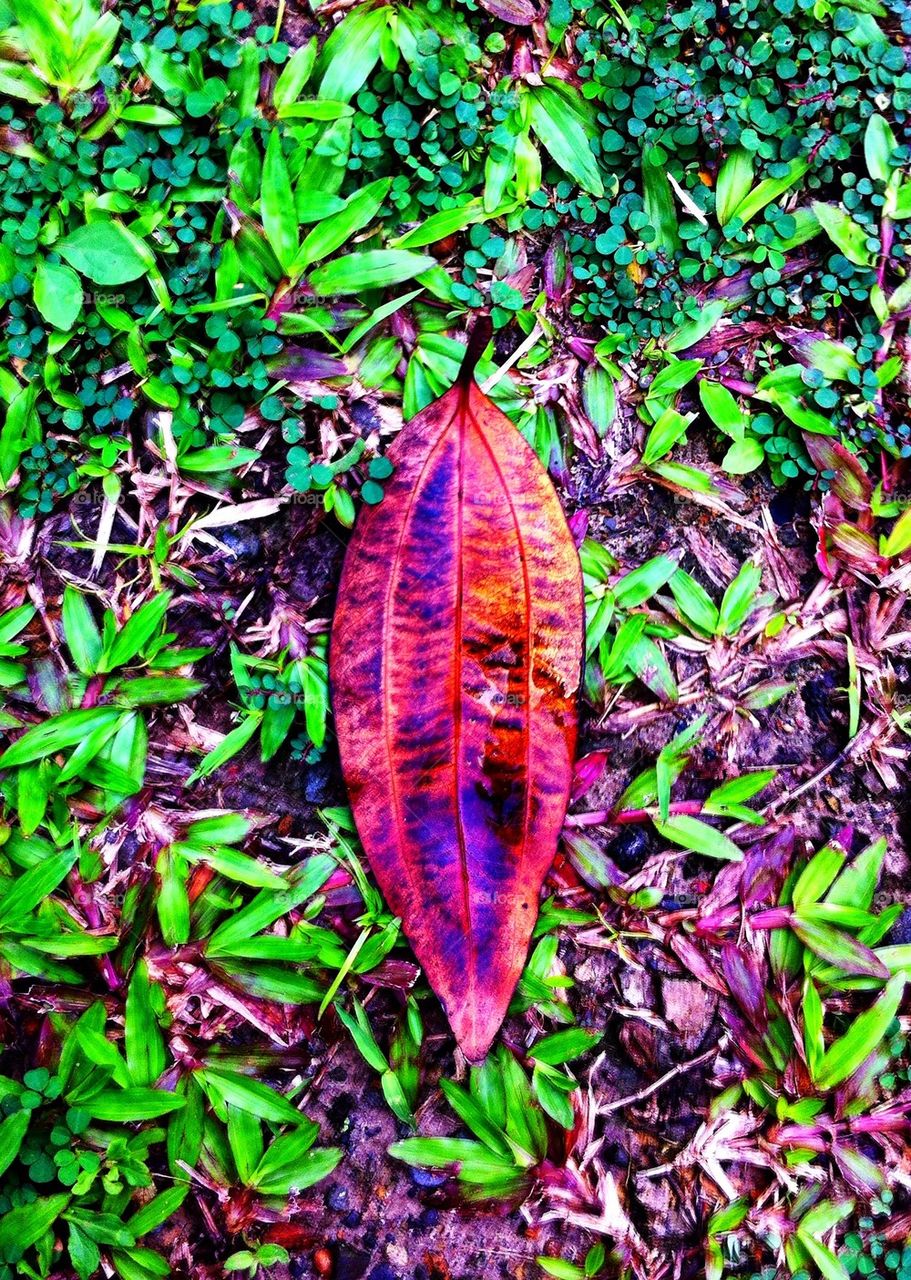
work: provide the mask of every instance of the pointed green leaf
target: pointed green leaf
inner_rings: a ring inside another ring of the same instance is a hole
[[[878,1047],[899,1009],[907,980],[904,973],[898,973],[890,979],[873,1005],[855,1018],[846,1033],[833,1043],[824,1055],[817,1074],[817,1085],[823,1089],[831,1089],[842,1083],[858,1069],[869,1055]]]
[[[281,133],[275,126],[270,132],[262,171],[261,194],[261,212],[263,227],[270,245],[285,274],[291,273],[298,250],[298,222],[288,168],[284,157]]]

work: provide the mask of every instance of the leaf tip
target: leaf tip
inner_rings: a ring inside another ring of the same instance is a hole
[[[471,1064],[478,1065],[485,1059],[501,1026],[506,1010],[493,1006],[489,1000],[482,1000],[479,1007],[472,1002],[466,1002],[450,1009],[446,1006],[446,1013],[459,1048]]]

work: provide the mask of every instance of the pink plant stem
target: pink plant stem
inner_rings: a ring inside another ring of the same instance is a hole
[[[100,910],[93,900],[88,888],[77,871],[73,871],[68,878],[74,899],[82,910],[90,929],[101,928],[103,923]],[[103,954],[99,959],[99,968],[110,990],[117,991],[123,984],[123,980],[117,972],[109,955]]]
[[[852,1133],[878,1133],[903,1131],[911,1126],[911,1116],[906,1109],[898,1109],[893,1107],[884,1111],[868,1115],[853,1117],[849,1122],[849,1128]],[[905,1108],[910,1105],[906,1101]]]
[[[881,290],[884,286],[886,270],[890,259],[894,236],[892,221],[887,217],[883,217],[881,221],[881,249],[877,275],[877,282]]]
[[[595,811],[567,816],[567,825],[582,827],[602,825],[623,825],[641,823],[651,820],[654,815],[654,810],[644,809],[631,809],[616,813],[607,810]],[[703,812],[703,801],[673,801],[669,807],[669,814],[674,815],[681,814],[697,816]]]

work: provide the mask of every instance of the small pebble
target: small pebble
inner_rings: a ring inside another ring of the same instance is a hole
[[[649,849],[650,837],[644,825],[630,825],[621,828],[620,833],[607,848],[606,853],[622,871],[631,871],[639,867],[647,856]]]
[[[438,1187],[447,1181],[447,1174],[435,1172],[431,1170],[416,1168],[411,1169],[411,1176],[414,1183],[419,1186],[426,1187]]]
[[[349,1197],[347,1188],[339,1185],[332,1185],[326,1194],[325,1201],[328,1208],[332,1210],[341,1212],[347,1210]]]
[[[893,926],[889,933],[888,938],[890,945],[911,945],[911,907],[906,907]]]
[[[229,550],[237,560],[251,560],[259,557],[262,551],[262,544],[260,538],[253,532],[246,529],[241,525],[223,527],[217,533],[218,538]]]
[[[362,1280],[366,1274],[370,1259],[369,1254],[360,1249],[356,1249],[343,1244],[338,1247],[335,1264],[334,1280]]]
[[[408,1266],[408,1252],[401,1244],[392,1242],[388,1245],[386,1251],[387,1258],[392,1265],[402,1271]]]

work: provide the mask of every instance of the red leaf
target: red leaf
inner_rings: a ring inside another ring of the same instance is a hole
[[[732,996],[752,1021],[754,1026],[760,1030],[767,1024],[766,999],[767,979],[756,957],[751,953],[731,942],[723,946],[721,954],[724,977]]]
[[[726,985],[709,960],[697,946],[688,938],[681,934],[674,934],[669,941],[670,948],[684,967],[701,983],[725,997],[729,994]]]
[[[580,563],[559,502],[544,468],[516,429],[469,378],[463,380],[407,424],[388,452],[396,466],[380,505],[363,508],[348,549],[332,633],[331,678],[341,758],[359,835],[385,898],[398,917],[467,1057],[483,1058],[502,1020],[524,962],[545,874],[554,856],[571,788],[584,624]]]
[[[859,459],[840,444],[827,437],[804,431],[802,435],[810,459],[819,471],[832,472],[831,489],[845,505],[854,510],[864,511],[869,508],[872,496],[872,484]]]
[[[481,0],[482,6],[495,16],[507,23],[518,26],[528,26],[539,16],[535,5],[529,0]]]
[[[604,774],[609,757],[609,752],[605,750],[597,750],[589,753],[578,760],[575,764],[571,800],[576,801],[585,795]]]
[[[885,572],[886,562],[879,553],[876,541],[871,535],[846,522],[841,522],[831,530],[831,538],[842,560],[850,566],[860,568],[863,572],[880,573]]]

